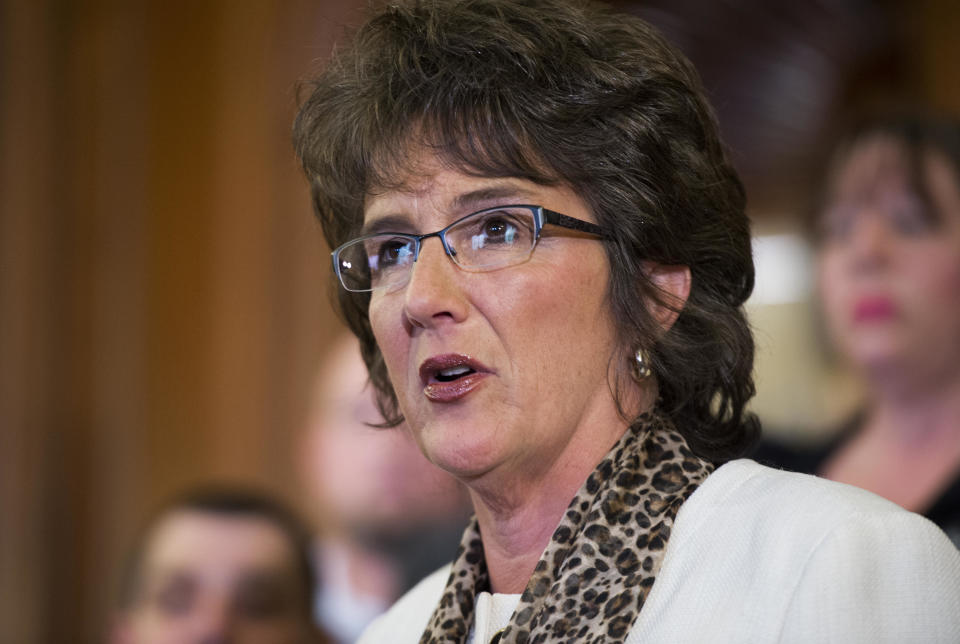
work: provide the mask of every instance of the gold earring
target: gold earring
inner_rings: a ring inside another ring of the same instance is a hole
[[[645,358],[642,348],[637,348],[634,358],[633,373],[634,379],[639,382],[650,376],[652,372]]]

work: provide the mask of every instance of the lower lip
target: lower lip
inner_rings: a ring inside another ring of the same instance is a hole
[[[854,309],[853,318],[855,322],[871,322],[888,320],[894,317],[896,313],[896,309],[891,301],[883,298],[863,300],[857,303]]]
[[[432,382],[424,387],[423,392],[426,398],[434,402],[446,403],[456,401],[462,398],[471,392],[479,386],[488,374],[484,373],[476,372],[449,382]]]

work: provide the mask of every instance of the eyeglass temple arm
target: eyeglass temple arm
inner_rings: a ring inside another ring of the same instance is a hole
[[[561,214],[557,212],[543,208],[542,210],[544,223],[547,223],[569,229],[587,233],[602,237],[604,236],[604,230],[599,226],[595,224]]]

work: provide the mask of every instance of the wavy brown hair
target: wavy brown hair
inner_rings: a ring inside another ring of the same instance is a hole
[[[752,393],[753,338],[741,307],[753,288],[754,274],[743,187],[720,142],[716,123],[693,66],[641,18],[614,13],[601,4],[553,0],[413,0],[386,5],[357,32],[351,46],[335,53],[325,70],[309,83],[294,128],[294,144],[311,185],[315,211],[332,248],[355,236],[363,222],[363,199],[376,190],[396,187],[409,172],[413,150],[428,149],[453,168],[480,176],[517,177],[542,184],[570,186],[585,202],[609,236],[604,242],[611,268],[608,297],[624,357],[643,346],[659,386],[660,404],[697,453],[718,463],[743,453],[756,437],[759,423],[744,408]],[[369,296],[338,290],[341,313],[358,338],[385,417],[399,423],[398,405],[368,319]],[[693,277],[690,295],[672,328],[664,334],[646,306],[649,301],[667,302],[643,271],[643,261],[689,266]],[[620,367],[613,385],[619,399],[626,376]]]

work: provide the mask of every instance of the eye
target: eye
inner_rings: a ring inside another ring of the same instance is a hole
[[[920,236],[930,232],[933,228],[930,215],[923,203],[918,197],[905,195],[897,199],[891,199],[887,207],[887,218],[894,230],[902,235],[910,237]]]
[[[484,221],[482,231],[487,240],[503,243],[512,243],[516,237],[517,233],[517,228],[515,225],[503,218],[492,217]]]
[[[249,576],[240,580],[236,588],[233,603],[237,615],[252,620],[269,620],[292,613],[297,608],[297,581],[289,575],[271,571],[253,573]]]
[[[169,617],[174,617],[188,614],[192,611],[198,592],[197,584],[190,579],[176,578],[168,581],[155,590],[152,600],[156,608],[160,613]]]
[[[838,205],[830,206],[821,216],[817,228],[817,235],[821,242],[840,242],[848,239],[856,216],[856,209],[848,205]]]
[[[532,243],[533,215],[529,211],[523,210],[513,211],[504,209],[481,213],[472,224],[472,232],[470,236],[470,245],[473,250],[486,249],[494,247],[507,247]]]
[[[236,599],[235,604],[238,613],[250,619],[262,620],[272,618],[290,612],[291,604],[288,597],[276,589],[269,588],[263,589],[257,588],[243,590]]]
[[[390,238],[373,240],[373,252],[367,252],[370,259],[370,269],[375,270],[383,270],[409,263],[413,255],[413,243],[408,239],[394,237]]]

